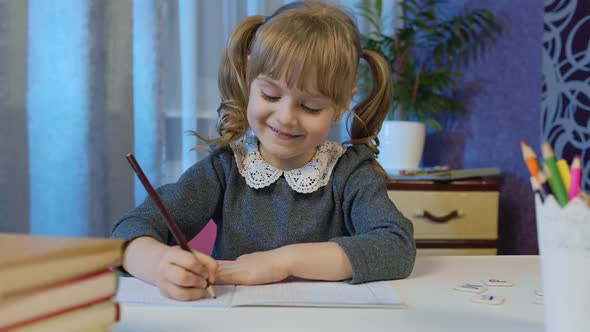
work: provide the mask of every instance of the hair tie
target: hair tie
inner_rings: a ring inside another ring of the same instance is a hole
[[[264,24],[265,23],[273,16],[265,16],[264,20]]]

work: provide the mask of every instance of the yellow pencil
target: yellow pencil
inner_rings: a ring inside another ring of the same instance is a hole
[[[569,192],[570,179],[571,175],[570,174],[570,170],[567,161],[563,159],[561,159],[556,162],[556,164],[558,172],[567,192]]]

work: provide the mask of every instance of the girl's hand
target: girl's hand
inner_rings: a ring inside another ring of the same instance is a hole
[[[217,284],[225,284],[256,285],[273,283],[283,280],[289,276],[286,255],[280,248],[273,250],[253,253],[240,256],[236,261],[229,263],[221,264],[217,270],[216,281]]]
[[[195,251],[191,253],[183,250],[178,246],[167,248],[161,257],[156,270],[157,274],[155,282],[161,293],[165,296],[172,299],[184,301],[195,300],[204,297],[208,283],[214,283],[218,266],[215,260],[209,256]]]

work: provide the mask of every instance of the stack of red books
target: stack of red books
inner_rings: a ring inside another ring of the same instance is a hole
[[[119,240],[96,238],[74,238],[35,236],[22,234],[0,233],[0,332],[27,331],[58,331],[62,332],[90,330],[97,331],[107,328],[119,320],[119,304],[113,300],[117,290],[118,276],[115,268],[121,263],[123,241]]]

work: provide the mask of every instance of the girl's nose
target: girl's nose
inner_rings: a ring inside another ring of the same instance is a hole
[[[277,114],[278,120],[281,124],[287,127],[287,126],[291,126],[295,124],[296,120],[296,110],[297,112],[296,106],[291,103],[285,103],[279,107]]]

